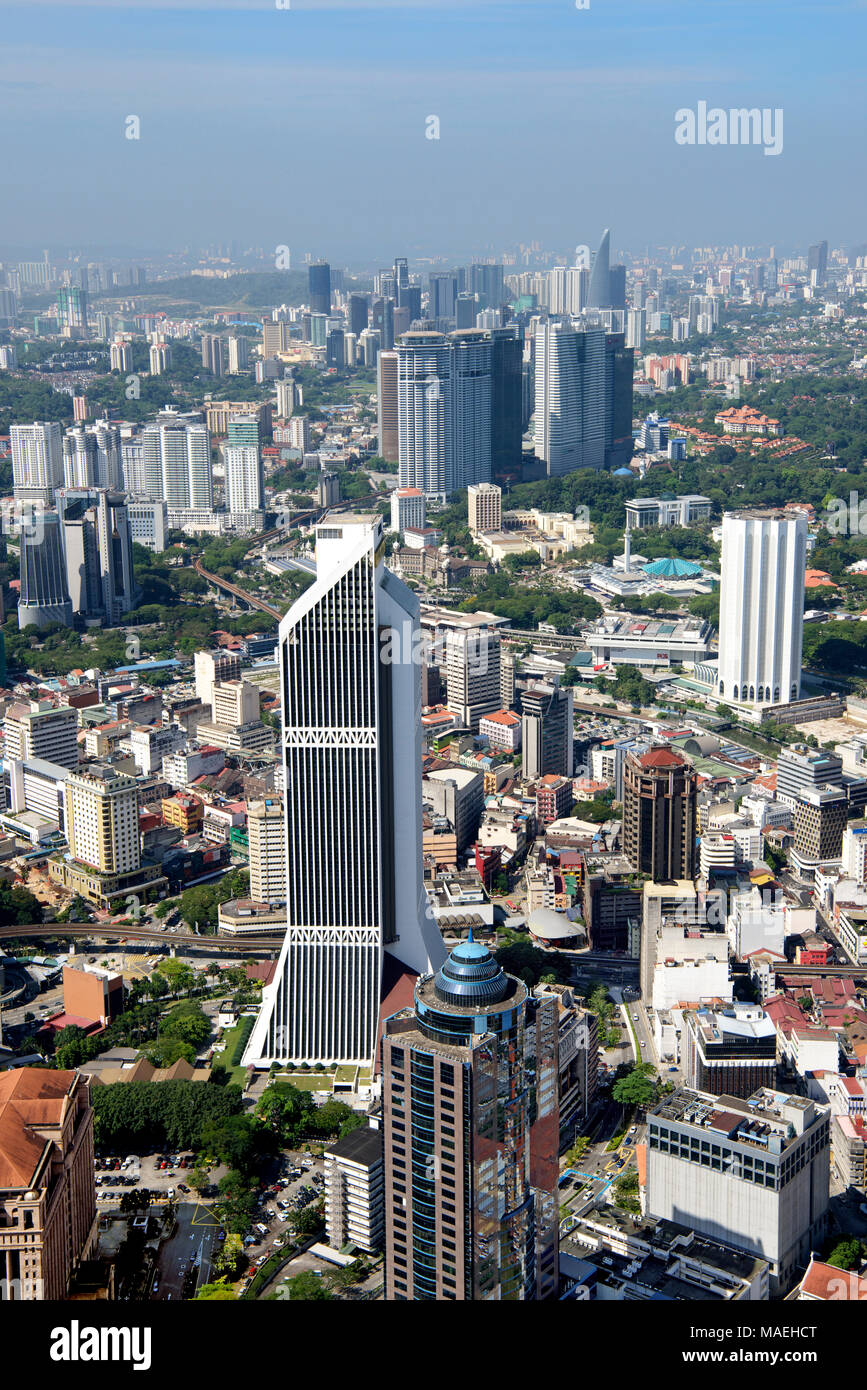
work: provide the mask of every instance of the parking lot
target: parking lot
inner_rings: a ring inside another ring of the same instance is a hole
[[[99,1157],[95,1160],[95,1174],[97,1189],[97,1201],[104,1207],[118,1202],[124,1191],[130,1189],[145,1189],[180,1200],[190,1196],[190,1187],[185,1178],[194,1161],[192,1154],[177,1153],[139,1156],[131,1154]],[[218,1181],[224,1170],[219,1169],[211,1180]],[[196,1200],[196,1194],[192,1194],[192,1200]]]

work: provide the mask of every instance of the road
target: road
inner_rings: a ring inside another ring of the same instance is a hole
[[[152,1300],[181,1302],[184,1297],[192,1297],[196,1288],[210,1281],[213,1254],[218,1244],[219,1223],[209,1207],[201,1202],[179,1204],[176,1209],[177,1229],[175,1234],[160,1247],[158,1267],[159,1275],[157,1292],[151,1294]]]

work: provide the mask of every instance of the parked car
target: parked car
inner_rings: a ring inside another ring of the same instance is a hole
[[[190,1193],[190,1189],[185,1183],[178,1183],[178,1190],[186,1194]]]

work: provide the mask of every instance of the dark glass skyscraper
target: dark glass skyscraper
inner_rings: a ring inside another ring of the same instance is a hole
[[[506,975],[486,947],[471,940],[457,946],[437,974],[419,977],[412,1004],[385,1020],[382,1049],[386,1216],[386,1300],[448,1300],[465,1301],[534,1300],[556,1295],[558,1276],[558,1156],[559,1132],[557,999],[534,997],[519,979]]]
[[[350,331],[358,337],[368,326],[369,302],[367,295],[351,294],[349,302]]]
[[[625,853],[636,872],[648,875],[654,882],[694,879],[696,870],[696,811],[697,779],[693,767],[678,753],[667,747],[655,746],[643,754],[628,754],[624,768],[623,789],[623,847]]]
[[[308,272],[310,309],[312,314],[329,314],[331,310],[331,272],[330,265],[325,262],[310,264]]]
[[[491,330],[492,350],[492,397],[491,446],[492,480],[497,483],[512,480],[520,481],[522,457],[523,344],[511,328]]]

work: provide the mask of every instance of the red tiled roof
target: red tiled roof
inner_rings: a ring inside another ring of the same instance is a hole
[[[855,1272],[846,1272],[835,1266],[811,1258],[811,1262],[800,1286],[802,1293],[810,1298],[824,1301],[867,1300],[867,1278],[859,1277]]]
[[[684,765],[684,759],[669,749],[661,748],[659,749],[652,749],[639,757],[639,762],[642,768],[664,768]]]

